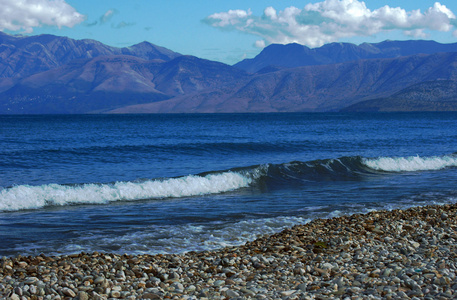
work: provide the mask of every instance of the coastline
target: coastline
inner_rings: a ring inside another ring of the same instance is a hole
[[[330,219],[316,219],[304,225],[299,225],[270,236],[265,236],[241,246],[224,248],[216,251],[194,252],[177,255],[121,255],[106,253],[83,253],[52,257],[43,255],[32,257],[5,257],[0,260],[0,297],[8,299],[106,299],[110,298],[131,299],[232,299],[330,299],[334,298],[349,299],[406,299],[410,298],[437,299],[449,299],[457,296],[457,204],[416,207],[403,210],[381,211],[338,217]]]

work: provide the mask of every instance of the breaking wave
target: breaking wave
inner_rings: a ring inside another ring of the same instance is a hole
[[[297,161],[281,164],[267,164],[235,169],[226,171],[217,171],[196,175],[192,175],[175,178],[157,179],[143,181],[119,182],[108,184],[91,183],[75,185],[48,184],[39,186],[21,185],[11,187],[0,190],[0,211],[13,211],[29,209],[37,209],[50,206],[60,206],[80,204],[104,204],[116,201],[128,201],[153,199],[177,198],[203,195],[224,193],[252,186],[286,186],[305,182],[359,180],[382,173],[399,172],[434,171],[457,166],[457,155],[453,155],[425,157],[414,156],[408,157],[389,157],[367,158],[358,156],[303,162]]]
[[[457,157],[452,155],[450,156],[444,156],[422,157],[417,156],[405,157],[382,157],[374,159],[363,159],[363,163],[369,167],[375,170],[385,171],[392,172],[407,172],[416,171],[439,170],[451,167],[457,167]]]
[[[50,206],[78,204],[102,204],[115,201],[126,201],[148,199],[174,198],[209,194],[220,193],[238,189],[249,185],[253,180],[238,173],[230,172],[224,172],[219,174],[209,174],[205,176],[199,176],[193,175],[177,178],[172,178],[161,180],[152,180],[141,182],[119,182],[112,184],[96,184],[68,185],[50,184],[38,186],[21,185],[1,190],[0,193],[0,211],[11,211],[27,209],[35,209]]]

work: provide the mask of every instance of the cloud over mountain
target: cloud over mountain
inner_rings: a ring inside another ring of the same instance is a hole
[[[79,13],[71,6],[63,0],[49,1],[51,0],[0,0],[0,30],[8,30],[15,31],[22,30],[27,33],[33,32],[33,28],[43,26],[72,27],[84,21],[85,16]]]
[[[422,12],[418,10],[408,11],[400,7],[391,7],[386,5],[374,10],[370,10],[363,1],[355,0],[325,0],[321,2],[308,4],[302,9],[292,6],[279,11],[270,6],[266,8],[261,16],[256,16],[249,10],[230,10],[226,12],[215,13],[205,18],[203,22],[214,27],[225,30],[234,30],[256,35],[269,43],[287,44],[295,42],[312,47],[317,47],[330,42],[335,42],[342,38],[357,36],[370,36],[384,31],[401,30],[406,36],[427,37],[426,31],[451,31],[457,24],[456,15],[444,5],[437,2],[431,7]]]

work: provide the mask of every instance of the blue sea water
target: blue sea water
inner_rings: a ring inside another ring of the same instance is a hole
[[[270,234],[291,226],[308,222],[313,219],[384,209],[404,208],[419,205],[457,203],[457,113],[285,113],[278,114],[86,115],[0,116],[0,255],[64,254],[97,251],[137,254],[176,253],[214,249],[229,245],[239,245],[265,234]]]

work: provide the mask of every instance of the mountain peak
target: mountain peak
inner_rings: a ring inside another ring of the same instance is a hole
[[[148,42],[143,42],[139,44],[123,48],[112,47],[95,40],[87,39],[79,40],[47,34],[32,36],[12,36],[0,31],[0,43],[3,47],[0,50],[0,78],[13,77],[22,77],[49,70],[66,64],[76,59],[89,59],[100,56],[127,55],[138,57],[147,60],[151,60],[158,59],[162,61],[169,61],[181,55],[166,48],[154,45]]]
[[[158,46],[146,41],[142,42],[126,48],[122,48],[122,53],[130,55],[137,56],[147,60],[160,59],[166,61],[168,61],[180,56],[181,54],[172,51],[166,48]]]

